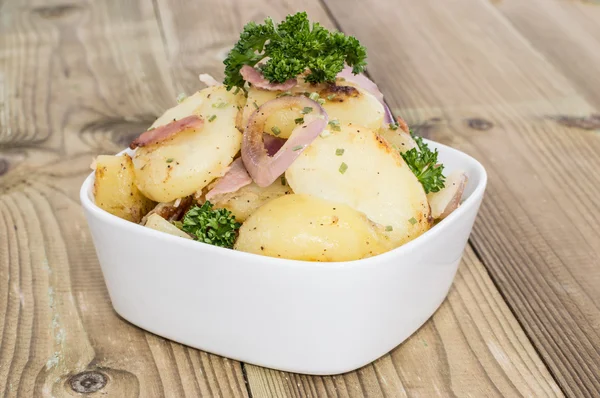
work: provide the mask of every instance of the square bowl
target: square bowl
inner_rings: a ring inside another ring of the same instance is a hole
[[[441,144],[426,140],[430,147],[439,149],[439,158],[448,171],[465,170],[469,180],[460,207],[420,237],[391,251],[369,258],[346,262],[311,262],[280,259],[226,249],[166,234],[113,216],[95,205],[93,196],[94,174],[89,175],[81,187],[80,196],[112,303],[117,313],[135,325],[161,336],[202,350],[248,363],[290,372],[320,375],[339,374],[357,369],[382,356],[404,341],[432,315],[444,300],[452,283],[484,194],[487,178],[485,170],[479,162],[464,153]]]

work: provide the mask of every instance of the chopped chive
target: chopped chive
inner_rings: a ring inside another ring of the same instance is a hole
[[[281,131],[277,126],[273,126],[271,129],[271,131],[272,131],[274,135],[278,136],[281,132]]]
[[[411,225],[415,225],[417,222],[417,220],[413,217],[408,220],[411,224]]]
[[[314,101],[317,101],[319,98],[319,94],[315,92],[311,92],[313,93],[310,93],[309,98]]]
[[[303,149],[304,147],[303,145],[299,145],[292,148],[293,151],[297,151]]]
[[[281,178],[281,185],[285,186],[286,185],[286,181],[285,176],[282,175]]]
[[[277,97],[292,96],[292,93],[289,91],[285,91],[287,92],[280,93],[275,96]]]
[[[180,103],[184,101],[187,97],[188,96],[184,93],[180,93],[176,98],[177,102]]]
[[[397,123],[390,123],[389,126],[390,129],[393,130],[397,130],[399,126],[398,125]]]
[[[214,115],[212,115],[208,118],[208,122],[213,122],[217,117],[217,116],[213,114]]]
[[[172,163],[174,160],[174,158],[168,158],[167,160],[166,158],[166,163]]]
[[[304,118],[302,117],[298,118],[297,118],[294,120],[295,124],[303,124],[304,122]]]
[[[257,101],[253,101],[253,104],[256,109],[260,108],[259,107],[257,103],[255,102]]]
[[[336,152],[336,156],[342,156],[344,154],[345,150],[342,148],[337,148],[335,154]]]
[[[313,110],[313,108],[311,107],[304,107],[302,111],[300,112],[303,114],[307,114],[312,112]]]
[[[389,225],[385,227],[385,231],[393,231],[393,227],[390,225]]]
[[[341,131],[340,124],[339,120],[335,119],[336,120],[331,120],[328,124],[330,125],[332,130],[337,131]]]
[[[325,138],[331,135],[331,131],[327,129],[324,129],[320,134],[321,137],[324,138]]]
[[[236,87],[236,88],[233,93],[235,95],[237,95],[239,93],[240,89],[240,87]]]
[[[342,162],[339,168],[339,172],[342,174],[343,174],[347,171],[348,167],[348,165],[346,163]]]
[[[321,105],[323,105],[325,102],[325,100],[324,100],[320,98],[315,101]]]
[[[331,101],[335,99],[336,97],[336,95],[335,94],[331,94],[327,96],[327,100]]]
[[[213,109],[214,108],[218,108],[220,109],[225,107],[229,104],[225,102],[219,102],[221,103],[216,103],[212,104]]]

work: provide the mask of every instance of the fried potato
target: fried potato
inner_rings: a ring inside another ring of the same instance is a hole
[[[95,179],[93,191],[96,205],[108,212],[114,215],[129,221],[139,222],[145,214],[154,207],[154,203],[143,195],[134,183],[134,170],[132,161],[129,155],[125,154],[120,156],[101,155],[96,158],[95,163]]]
[[[379,129],[378,133],[394,148],[396,148],[403,153],[404,153],[413,148],[418,148],[417,144],[410,134],[398,128],[395,130],[390,129],[389,126],[384,126]]]
[[[369,129],[346,125],[341,127],[341,132],[332,131],[330,136],[317,138],[294,162],[285,173],[288,183],[296,194],[307,194],[331,201],[343,203],[364,214],[371,220],[385,228],[387,237],[397,246],[416,238],[431,227],[430,208],[422,186],[397,151],[392,148],[387,141]]]
[[[292,192],[291,188],[286,184],[277,179],[274,183],[267,187],[262,188],[253,182],[250,184],[241,188],[235,192],[220,195],[211,201],[216,208],[224,208],[232,212],[238,222],[244,222],[252,213],[265,204],[270,201],[281,196],[291,194]]]
[[[293,194],[283,196],[273,200],[262,206],[243,223],[234,248],[241,251],[280,258],[310,261],[347,261],[360,259],[384,252],[387,248],[378,233],[378,228],[363,214],[346,205],[329,201],[308,195],[299,195]]]
[[[294,95],[301,94],[297,91],[317,92],[325,102],[322,106],[328,114],[330,120],[338,120],[343,124],[349,123],[377,130],[382,124],[384,112],[383,107],[373,95],[357,87],[351,90],[332,89],[331,87],[349,87],[350,83],[339,81],[337,86],[320,85],[314,88],[309,85],[300,85],[294,89]],[[277,127],[280,132],[277,136],[288,139],[292,131],[297,125],[294,120],[303,116],[300,109],[291,108],[279,111],[268,117],[265,126],[265,132],[273,135],[273,128]],[[242,125],[246,126],[251,114],[262,104],[277,97],[282,92],[262,90],[251,87],[248,92],[248,97],[245,107],[243,108]]]
[[[145,226],[152,229],[166,233],[188,239],[192,239],[189,235],[182,231],[174,225],[157,214],[153,214],[148,217]]]
[[[467,175],[462,171],[455,171],[448,175],[445,182],[445,187],[438,192],[432,192],[427,195],[431,208],[433,219],[442,219],[448,216],[453,211],[459,207],[463,192],[468,180]]]
[[[200,129],[189,128],[159,143],[138,148],[133,159],[137,186],[146,196],[158,202],[169,202],[177,198],[188,196],[203,188],[216,178],[222,175],[240,149],[242,135],[236,127],[236,120],[245,97],[240,93],[236,95],[222,86],[213,86],[205,89],[189,97],[177,106],[169,110],[152,125],[157,127],[193,114],[197,115],[204,119],[204,124]]]

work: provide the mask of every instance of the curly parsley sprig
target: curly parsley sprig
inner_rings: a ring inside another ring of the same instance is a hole
[[[334,81],[336,76],[343,68],[345,63],[352,67],[355,74],[362,72],[366,65],[366,50],[357,39],[336,31],[330,32],[318,23],[310,23],[305,11],[292,15],[288,15],[284,21],[277,25],[268,17],[262,25],[252,22],[245,25],[239,39],[224,61],[225,66],[225,76],[224,83],[228,89],[235,87],[243,87],[244,81],[239,70],[245,65],[254,66],[267,57],[268,61],[260,66],[263,76],[271,82],[281,83],[300,74],[309,69],[306,81],[313,83]]]
[[[413,148],[401,154],[407,164],[422,185],[426,193],[437,192],[444,188],[445,180],[443,173],[444,166],[438,163],[438,150],[431,151],[426,143],[424,143],[422,138],[415,136],[411,130],[411,134],[419,148]]]
[[[207,200],[202,206],[195,206],[189,209],[178,226],[184,231],[192,235],[195,240],[210,244],[227,248],[232,248],[236,237],[236,231],[240,228],[241,224],[237,222],[233,214],[229,211],[225,209],[213,209],[213,205]]]

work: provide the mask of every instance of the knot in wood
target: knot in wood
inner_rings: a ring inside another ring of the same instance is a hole
[[[92,393],[100,390],[106,385],[107,381],[107,377],[103,373],[96,371],[86,371],[73,376],[70,378],[69,383],[73,391],[80,393]]]
[[[467,119],[467,123],[470,128],[480,131],[485,131],[490,129],[494,126],[493,123],[487,120],[479,118],[470,118],[472,119]]]
[[[7,173],[10,167],[9,162],[8,160],[4,158],[0,158],[0,176],[1,176]]]

